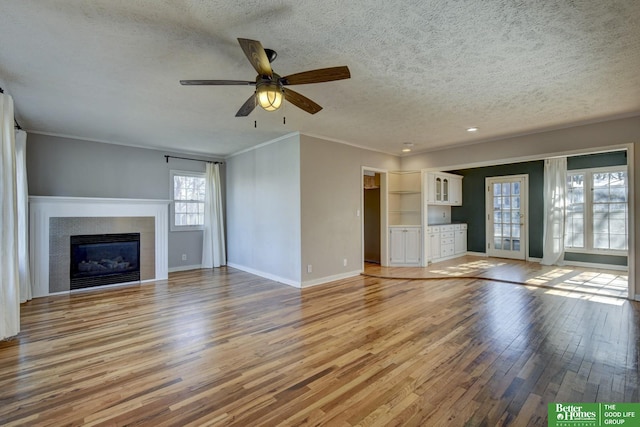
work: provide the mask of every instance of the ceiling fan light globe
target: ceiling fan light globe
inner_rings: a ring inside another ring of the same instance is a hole
[[[281,88],[275,83],[271,84],[261,84],[257,87],[256,92],[257,103],[266,111],[275,111],[281,107],[283,99],[283,92]]]

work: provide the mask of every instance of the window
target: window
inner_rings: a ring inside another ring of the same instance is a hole
[[[627,201],[628,187],[626,167],[614,167],[582,170],[576,171],[568,171],[567,178],[567,204],[565,246],[568,251],[579,252],[606,253],[626,253],[628,246],[628,205]]]
[[[173,199],[171,213],[172,218],[171,227],[171,231],[192,230],[201,230],[204,224],[205,179],[204,173],[193,172],[171,171],[172,199]]]

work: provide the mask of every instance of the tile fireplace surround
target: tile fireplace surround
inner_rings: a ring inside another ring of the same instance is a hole
[[[168,278],[168,208],[169,200],[88,198],[71,197],[30,196],[29,200],[30,216],[30,262],[33,293],[34,298],[61,292],[69,292],[69,234],[101,234],[127,232],[141,232],[141,281],[163,280]]]

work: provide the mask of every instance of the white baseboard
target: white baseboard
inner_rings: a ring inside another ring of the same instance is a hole
[[[168,268],[168,272],[170,273],[175,272],[193,270],[200,269],[202,268],[201,264],[197,264],[199,265],[188,265],[184,266],[172,267]]]
[[[285,284],[297,288],[301,288],[301,282],[285,278],[265,272],[241,265],[230,262],[227,262],[227,266],[249,273],[271,280]]]
[[[335,275],[299,282],[262,271],[230,262],[227,262],[228,266],[245,272],[294,287],[299,288],[305,288],[331,282],[357,276],[361,274],[361,270],[356,270]]]
[[[541,263],[539,262],[543,259],[534,257],[530,257],[526,259],[528,260],[526,261],[530,262],[534,262]]]
[[[305,288],[322,284],[344,279],[361,275],[361,270],[355,270],[353,271],[347,272],[321,278],[308,280],[303,282],[301,287]]]

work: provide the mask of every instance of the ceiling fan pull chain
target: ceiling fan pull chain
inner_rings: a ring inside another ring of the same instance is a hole
[[[286,118],[285,114],[286,114],[287,103],[285,102],[283,102],[282,107],[283,121],[283,125],[286,125]]]

